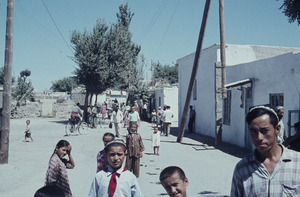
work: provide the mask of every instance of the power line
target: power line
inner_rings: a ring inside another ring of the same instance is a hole
[[[164,40],[169,29],[171,23],[174,17],[176,11],[179,4],[179,1],[181,0],[178,0],[175,8],[172,15],[167,27],[161,40],[159,46],[156,51],[155,56],[154,54],[154,58],[156,57],[159,50]]]
[[[42,0],[44,6],[47,12],[55,26],[60,35],[67,46],[73,55],[73,52],[70,46],[67,42],[63,35],[62,34],[54,19],[51,14],[44,1],[45,0]]]

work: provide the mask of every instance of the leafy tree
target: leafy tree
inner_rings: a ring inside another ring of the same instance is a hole
[[[75,78],[73,77],[65,77],[65,78],[52,82],[52,85],[50,89],[57,92],[64,92],[71,93],[72,89],[77,86],[77,82]]]
[[[34,97],[33,89],[34,91],[34,89],[32,85],[31,81],[26,81],[29,76],[31,75],[31,71],[26,69],[26,70],[20,72],[20,75],[17,80],[17,85],[15,90],[12,95],[18,102],[18,103],[22,100],[24,99],[26,104],[26,100],[32,100]]]
[[[284,0],[283,5],[279,8],[282,9],[283,9],[283,13],[290,19],[287,20],[291,23],[295,21],[295,19],[298,23],[299,26],[300,24],[300,1],[298,0]]]
[[[178,67],[177,63],[175,66],[164,65],[163,67],[158,61],[154,66],[154,77],[155,81],[164,81],[170,84],[178,83]]]
[[[0,67],[0,85],[3,85],[4,83],[4,67]],[[16,83],[15,82],[15,77],[12,77],[12,84]]]

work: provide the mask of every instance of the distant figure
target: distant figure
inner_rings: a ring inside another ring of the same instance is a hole
[[[138,112],[135,111],[135,107],[133,107],[132,106],[131,111],[128,116],[128,122],[127,126],[128,124],[128,128],[129,130],[132,123],[138,124],[136,125],[139,126],[140,124],[140,117],[138,113]]]
[[[161,126],[162,120],[161,122],[162,116],[162,111],[161,106],[158,107],[157,116],[157,125],[160,126]]]
[[[111,117],[111,121],[109,122],[114,123],[115,131],[115,136],[118,137],[120,136],[120,132],[122,121],[123,123],[123,114],[119,109],[119,105],[116,104],[114,108],[114,110]]]
[[[247,114],[246,119],[250,136],[251,136],[252,142],[256,149],[253,153],[243,158],[236,166],[233,174],[231,190],[231,197],[252,196],[299,196],[300,188],[299,190],[300,180],[300,155],[298,152],[285,148],[282,144],[278,144],[276,136],[280,130],[279,119],[275,111],[269,107],[263,106],[254,106]]]
[[[276,111],[280,121],[279,122],[279,123],[281,127],[280,131],[277,136],[277,142],[281,144],[283,143],[283,142],[286,138],[286,134],[283,121],[284,109],[284,107],[282,106],[277,106],[276,109]]]
[[[284,146],[290,149],[294,150],[298,152],[300,152],[300,122],[298,122],[294,124],[295,131],[296,131],[295,135],[288,137],[283,143]]]
[[[153,128],[155,125],[156,127],[157,119],[157,114],[155,110],[154,108],[151,114],[151,120]]]
[[[32,143],[33,141],[33,139],[31,135],[31,131],[30,120],[26,120],[26,128],[24,132],[25,134],[24,142],[27,142],[27,138],[30,138]]]
[[[71,155],[71,150],[72,148],[68,141],[64,140],[60,140],[57,144],[51,157],[49,162],[49,166],[46,174],[46,178],[45,185],[55,185],[61,188],[63,191],[66,197],[72,197],[72,194],[70,189],[68,177],[66,168],[67,169],[73,169],[75,165],[74,161]],[[68,159],[63,158],[67,155],[68,155]]]
[[[126,197],[143,197],[139,186],[136,177],[128,170],[122,166],[123,162],[125,158],[126,150],[126,145],[122,139],[115,139],[115,140],[108,142],[105,147],[105,151],[107,154],[107,158],[109,166],[107,171],[101,170],[96,174],[92,184],[89,192],[88,197],[114,197],[112,196],[119,197],[123,196]]]
[[[159,155],[160,139],[160,132],[158,130],[158,126],[156,126],[158,125],[154,126],[154,131],[151,136],[151,140],[153,149],[154,151],[154,155]]]
[[[140,163],[140,158],[144,157],[143,156],[144,147],[142,139],[140,134],[138,133],[137,132],[137,125],[136,123],[132,123],[130,127],[129,133],[126,137],[126,145],[128,149],[128,153],[126,159],[126,169],[132,172],[138,179],[139,175]]]
[[[136,112],[140,115],[140,108],[138,104],[137,105],[137,100],[136,102],[135,100],[134,104],[133,108],[134,107]]]
[[[189,121],[188,125],[189,133],[193,133],[194,131],[194,125],[196,114],[195,109],[194,111],[192,104],[190,107],[189,117]]]
[[[102,120],[104,120],[106,116],[107,110],[107,108],[104,102],[101,107]]]
[[[108,166],[107,155],[105,151],[105,149],[101,150],[97,155],[97,172],[101,171],[102,170],[106,170],[107,172]],[[115,136],[113,135],[115,134],[109,133],[108,132],[104,134],[102,139],[104,144],[104,148],[105,147],[107,143],[113,140],[114,140]]]
[[[71,114],[71,118],[74,118],[76,121],[78,127],[81,123],[81,117],[83,116],[82,111],[80,108],[80,103],[77,103],[74,107],[73,105],[71,112],[72,112]]]
[[[172,121],[173,116],[174,117],[173,113],[170,109],[170,106],[167,106],[165,111],[164,112],[163,116],[164,118],[164,123],[163,121],[165,135],[167,136],[169,135]]]
[[[65,197],[65,195],[62,189],[59,187],[55,185],[48,185],[43,187],[39,189],[38,189],[34,195],[34,197]]]
[[[188,186],[189,182],[183,170],[180,168],[176,166],[169,166],[162,171],[159,178],[162,185],[167,192],[170,197],[187,197],[187,193],[186,188]]]

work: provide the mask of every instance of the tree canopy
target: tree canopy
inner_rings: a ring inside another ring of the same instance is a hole
[[[34,89],[30,80],[28,81],[26,81],[29,76],[31,75],[31,71],[27,69],[20,72],[20,75],[17,80],[17,85],[15,90],[12,95],[18,102],[24,99],[26,103],[26,100],[32,100],[34,97],[33,89],[34,91]]]
[[[78,79],[78,83],[84,85],[86,89],[86,100],[85,104],[87,105],[89,95],[100,94],[109,88],[113,88],[115,87],[124,89],[130,86],[132,82],[131,80],[136,79],[136,62],[141,47],[132,42],[131,38],[132,36],[129,27],[131,21],[134,14],[130,10],[127,4],[119,6],[119,13],[117,13],[117,23],[113,24],[109,27],[103,20],[98,20],[92,32],[83,31],[85,32],[73,31],[71,38],[71,43],[73,44],[74,54],[74,60],[78,66],[74,72],[74,73]]]
[[[52,82],[52,85],[50,89],[57,92],[64,92],[71,93],[72,89],[76,87],[77,85],[77,80],[73,77],[65,77],[59,80],[55,80],[57,81]]]
[[[290,19],[287,20],[291,23],[295,21],[299,22],[298,23],[299,26],[300,24],[300,1],[298,0],[284,0],[283,5],[279,8],[282,9],[283,9],[283,13]]]
[[[170,84],[178,83],[178,66],[177,64],[174,66],[165,65],[163,66],[158,62],[154,64],[154,80],[157,81],[161,81],[166,82]]]

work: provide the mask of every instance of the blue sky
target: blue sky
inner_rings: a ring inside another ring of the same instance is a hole
[[[173,65],[178,59],[195,51],[202,18],[205,0],[84,0],[43,0],[67,43],[63,39],[48,14],[42,0],[15,0],[14,42],[13,59],[13,74],[16,78],[22,70],[27,69],[31,70],[30,79],[37,90],[42,91],[50,88],[53,81],[72,75],[76,65],[71,59],[72,55],[72,49],[70,49],[70,36],[72,31],[91,31],[97,20],[103,18],[108,25],[115,22],[119,5],[127,3],[134,14],[130,28],[135,43],[141,45],[143,55],[145,55],[149,70],[151,61],[159,61],[163,64]],[[266,45],[292,47],[300,47],[300,28],[297,23],[288,23],[288,19],[279,8],[284,0],[225,0],[225,35],[226,43],[237,44]],[[219,25],[218,0],[212,0],[204,39],[203,48],[219,43]],[[0,5],[0,62],[4,65],[5,33],[7,0],[1,0]]]

